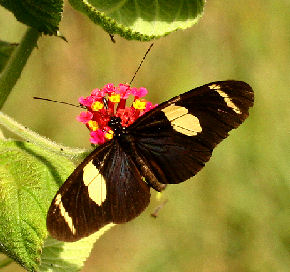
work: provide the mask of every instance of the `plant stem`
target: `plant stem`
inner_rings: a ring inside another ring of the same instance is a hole
[[[28,28],[25,34],[20,43],[14,51],[10,57],[8,62],[5,67],[0,76],[0,109],[2,108],[10,93],[18,80],[25,65],[34,48],[37,44],[37,41],[40,36],[40,32],[33,28]]]
[[[47,138],[42,136],[22,125],[18,123],[14,120],[2,112],[0,112],[0,124],[7,129],[12,132],[30,142],[35,143],[35,144],[60,155],[67,157],[74,160],[78,160],[84,157],[84,153],[88,150],[83,149],[67,147],[56,143]]]

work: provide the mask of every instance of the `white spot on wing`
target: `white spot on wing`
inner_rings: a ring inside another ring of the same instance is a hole
[[[225,92],[222,91],[220,86],[216,84],[213,84],[208,87],[211,89],[217,91],[219,95],[223,98],[224,98],[224,100],[228,107],[229,107],[233,110],[238,114],[241,114],[242,113],[239,108],[235,105]]]
[[[83,169],[83,181],[84,183],[88,188],[89,197],[98,205],[100,206],[106,199],[106,183],[104,178],[96,167],[95,164],[94,166],[91,160]]]
[[[63,217],[68,226],[73,234],[77,233],[76,232],[76,230],[73,224],[73,223],[72,219],[68,213],[65,209],[62,203],[61,198],[62,197],[61,194],[58,194],[55,199],[55,205],[58,206],[59,209],[62,217]]]
[[[163,109],[162,110],[170,122],[174,130],[188,136],[195,136],[202,131],[199,120],[197,117],[189,113],[187,108],[181,106],[177,106],[173,104]]]

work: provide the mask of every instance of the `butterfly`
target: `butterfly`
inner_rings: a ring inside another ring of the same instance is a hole
[[[53,199],[47,215],[47,228],[52,237],[64,241],[76,241],[97,231],[107,224],[112,223],[118,224],[128,222],[142,213],[150,202],[150,187],[161,192],[166,184],[178,184],[197,174],[205,165],[210,158],[216,145],[228,136],[229,131],[239,126],[249,116],[249,108],[253,106],[254,100],[254,94],[252,89],[246,82],[229,80],[213,82],[191,90],[175,97],[161,104],[145,113],[128,126],[123,126],[120,117],[116,116],[110,117],[108,124],[115,136],[108,141],[100,145],[81,162],[61,187]]]

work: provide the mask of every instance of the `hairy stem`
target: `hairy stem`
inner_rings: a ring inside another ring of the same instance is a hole
[[[35,143],[35,144],[60,155],[76,160],[83,158],[84,154],[87,150],[67,147],[56,143],[47,138],[42,136],[22,125],[17,122],[10,117],[6,115],[2,112],[0,112],[0,124],[8,130],[12,132],[30,142]]]
[[[23,69],[26,63],[34,48],[37,44],[37,41],[40,36],[40,34],[37,30],[32,28],[28,28],[25,34],[20,43],[14,51],[10,57],[8,62],[0,75],[0,109],[2,108],[12,90],[20,76]]]

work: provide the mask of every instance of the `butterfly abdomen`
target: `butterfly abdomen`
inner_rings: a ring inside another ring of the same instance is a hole
[[[158,177],[150,166],[150,163],[142,154],[137,148],[136,144],[136,140],[134,136],[130,134],[122,134],[121,136],[117,137],[116,141],[117,141],[120,147],[132,160],[140,172],[143,178],[144,183],[145,182],[151,187],[157,191],[161,192],[164,188],[164,184],[160,183],[165,180],[165,176],[161,169],[159,169],[159,173]]]

